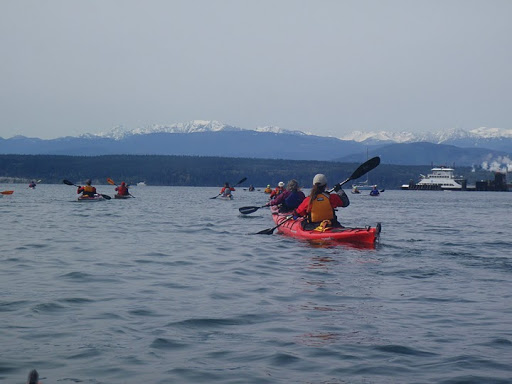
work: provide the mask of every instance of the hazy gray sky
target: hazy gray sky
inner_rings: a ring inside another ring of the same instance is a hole
[[[354,130],[372,131],[376,130],[424,132],[459,127],[467,130],[484,126],[510,129],[512,125],[512,0],[309,0],[86,0],[5,0],[0,2],[0,137],[19,135],[48,138],[106,131],[119,124],[129,129],[156,124],[169,124],[197,119],[215,120],[245,128],[270,125],[339,137]]]

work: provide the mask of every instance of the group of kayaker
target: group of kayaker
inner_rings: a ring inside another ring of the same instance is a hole
[[[313,229],[320,225],[327,227],[340,227],[341,225],[338,221],[334,210],[339,207],[347,207],[350,203],[347,195],[338,184],[334,189],[335,194],[327,192],[327,177],[323,174],[316,174],[313,179],[313,185],[309,196],[307,197],[299,188],[298,182],[294,179],[290,180],[287,185],[286,189],[284,189],[284,182],[280,182],[275,190],[271,194],[268,206],[279,206],[279,212],[288,212],[292,214],[294,218],[304,217],[304,229]]]
[[[92,183],[90,179],[88,179],[85,186],[78,186],[77,189],[77,194],[81,194],[81,196],[86,197],[93,197],[97,196],[97,192],[95,187],[91,185]],[[115,191],[116,191],[118,196],[129,196],[130,194],[128,190],[128,187],[124,181],[123,181],[120,186],[116,186]]]

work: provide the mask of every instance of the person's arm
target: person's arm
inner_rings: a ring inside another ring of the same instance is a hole
[[[306,197],[299,206],[294,212],[298,216],[304,216],[307,214],[307,210],[309,203],[310,197]]]
[[[341,207],[347,207],[350,203],[348,197],[345,192],[341,189],[340,190],[335,193],[337,194],[330,194],[329,197],[330,202],[332,207],[334,208]]]
[[[283,203],[287,196],[289,196],[290,193],[287,190],[279,195],[274,199],[269,202],[269,205],[278,205]]]
[[[77,194],[79,194],[83,192],[83,187],[82,186],[78,186],[77,190]]]
[[[232,191],[236,191],[234,187],[230,187],[231,192]]]

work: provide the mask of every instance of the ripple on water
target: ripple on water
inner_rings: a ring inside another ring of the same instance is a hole
[[[423,356],[436,356],[437,354],[412,348],[406,346],[398,345],[382,345],[374,347],[375,350],[387,353],[398,354],[402,355]]]
[[[55,302],[50,302],[48,303],[43,303],[35,305],[32,309],[33,312],[40,313],[56,313],[62,311],[66,309],[66,307]]]
[[[199,328],[206,328],[204,329],[236,325],[249,325],[257,323],[261,320],[261,316],[256,314],[252,315],[243,315],[238,317],[226,318],[197,318],[189,319],[181,321],[168,323],[166,326],[171,327]]]
[[[164,338],[157,338],[150,344],[150,348],[152,348],[160,350],[174,350],[187,348],[189,345],[184,343],[178,342],[170,339]]]

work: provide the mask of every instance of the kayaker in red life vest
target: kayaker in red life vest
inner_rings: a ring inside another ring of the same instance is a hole
[[[327,179],[325,175],[321,174],[316,174],[313,180],[313,187],[309,196],[304,199],[294,213],[297,216],[306,216],[305,225],[305,229],[313,229],[320,225],[322,222],[327,221],[324,226],[329,226],[340,227],[341,225],[337,220],[334,209],[338,207],[347,207],[350,203],[348,197],[340,187],[335,187],[336,193],[329,193],[326,191],[327,183]]]
[[[284,182],[280,181],[282,182],[279,182],[277,187],[272,191],[270,195],[270,199],[273,199],[280,195],[280,194],[284,192]]]
[[[269,206],[280,205],[279,212],[290,212],[299,207],[300,203],[306,198],[303,192],[299,190],[298,182],[295,179],[291,179],[288,183],[285,191],[280,194],[275,198],[268,203]]]
[[[129,195],[128,187],[126,185],[124,181],[123,181],[120,186],[116,187],[115,190],[116,192],[117,190],[117,194],[121,196],[125,196]]]
[[[224,197],[230,197],[232,196],[231,191],[235,191],[235,188],[231,187],[230,187],[228,182],[225,182],[224,187],[221,189],[220,194],[221,195]]]
[[[92,180],[88,179],[85,186],[78,186],[77,193],[78,194],[82,193],[82,196],[88,196],[93,197],[95,196],[97,192],[95,187],[91,186],[91,181]]]

